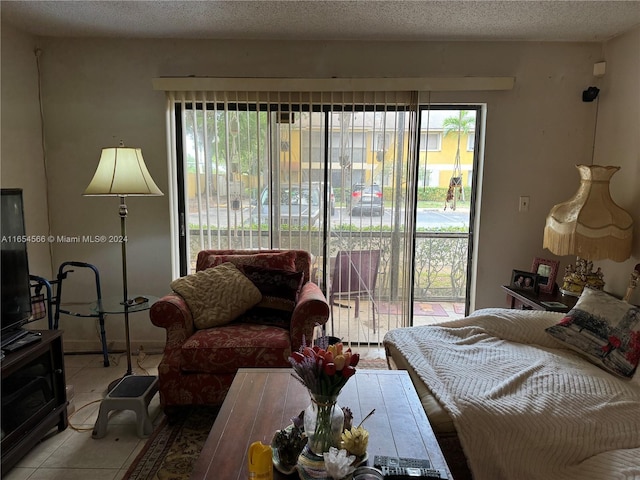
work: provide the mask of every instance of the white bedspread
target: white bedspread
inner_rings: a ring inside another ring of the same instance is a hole
[[[485,309],[463,319],[436,326],[416,327],[393,330],[386,335],[385,342],[395,344],[452,417],[475,480],[574,479],[640,479],[640,381],[619,379],[560,346],[544,329],[562,319],[562,314],[499,309]]]

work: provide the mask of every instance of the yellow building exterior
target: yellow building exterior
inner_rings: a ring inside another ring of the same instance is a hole
[[[340,137],[340,129],[336,127],[331,130],[329,145],[333,186],[343,186],[345,170],[351,178],[350,184],[361,183],[374,183],[390,185],[396,158],[400,157],[397,144],[399,136],[394,130],[376,130],[375,124],[361,126],[356,125],[349,129],[344,147],[330,140]],[[436,187],[448,187],[452,176],[462,177],[462,186],[470,186],[473,168],[475,131],[467,133],[462,132],[458,141],[458,132],[450,132],[447,136],[442,126],[435,126],[421,132],[420,139],[419,160],[420,164],[418,180],[421,185]],[[312,133],[302,122],[287,129],[286,138],[281,143],[285,148],[280,150],[280,179],[286,181],[302,181],[310,179],[316,181],[323,180],[324,139],[319,130]],[[349,157],[349,167],[342,168],[341,152],[345,152]],[[401,158],[407,162],[407,141],[409,132],[405,131],[403,136],[405,143],[405,151]],[[450,111],[451,116],[458,116],[458,111]],[[455,167],[459,150],[459,168]]]
[[[396,159],[402,159],[404,172],[407,166],[409,131],[405,128],[400,136],[398,116],[405,113],[389,112],[353,112],[348,114],[342,113],[330,113],[328,126],[319,121],[316,113],[297,113],[291,123],[278,123],[274,138],[278,138],[271,151],[280,158],[278,176],[280,182],[325,181],[325,151],[329,149],[330,169],[329,177],[332,187],[350,187],[356,183],[376,184],[393,187],[396,174]],[[446,135],[444,125],[448,120],[459,118],[460,110],[434,110],[429,112],[426,121],[424,109],[419,141],[419,164],[417,181],[420,186],[449,187],[452,177],[461,177],[461,186],[470,186],[473,172],[475,134],[473,130],[459,133],[455,129]],[[263,157],[261,165],[250,167],[251,173],[234,170],[228,158],[226,172],[215,175],[215,182],[210,182],[213,190],[224,191],[232,185],[246,192],[267,184],[265,165],[271,162]],[[196,177],[194,171],[187,174],[187,188],[190,196],[196,196]],[[404,143],[404,152],[400,152],[399,141]],[[200,178],[201,186],[205,184],[205,178]]]

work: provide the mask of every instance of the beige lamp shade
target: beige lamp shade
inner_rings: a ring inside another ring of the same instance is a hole
[[[163,194],[153,180],[145,164],[140,148],[128,148],[121,146],[116,148],[106,148],[102,149],[100,160],[94,176],[83,195],[92,196],[96,195],[117,196],[140,196],[151,195],[158,196]]]
[[[544,232],[543,247],[558,255],[575,255],[592,261],[606,259],[610,259],[619,262],[626,260],[631,255],[633,221],[630,215],[613,201],[610,194],[609,183],[612,176],[621,167],[590,165],[577,165],[581,178],[580,188],[570,200],[554,206],[547,217]]]

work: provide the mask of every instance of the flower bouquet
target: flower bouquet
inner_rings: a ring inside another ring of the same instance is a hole
[[[305,410],[304,421],[305,431],[308,438],[307,447],[316,455],[322,456],[331,447],[339,447],[344,426],[344,414],[341,408],[336,404],[338,395],[350,377],[354,375],[359,361],[359,354],[351,352],[350,348],[345,349],[342,343],[328,346],[326,337],[322,337],[316,346],[311,347],[303,345],[299,352],[293,352],[289,359],[294,371],[294,377],[298,380],[308,389],[311,399],[311,405]]]

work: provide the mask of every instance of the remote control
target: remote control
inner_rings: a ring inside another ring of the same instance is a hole
[[[35,342],[41,341],[41,333],[28,333],[28,334],[9,344],[1,348],[5,352],[12,352],[29,345]]]
[[[412,468],[430,468],[431,466],[430,461],[426,459],[422,459],[402,457],[393,457],[376,455],[374,458],[374,467],[379,468],[383,466],[391,467]]]
[[[447,477],[445,472],[438,469],[410,467],[394,467],[382,466],[381,471],[385,479],[404,480],[427,479],[446,479]]]

